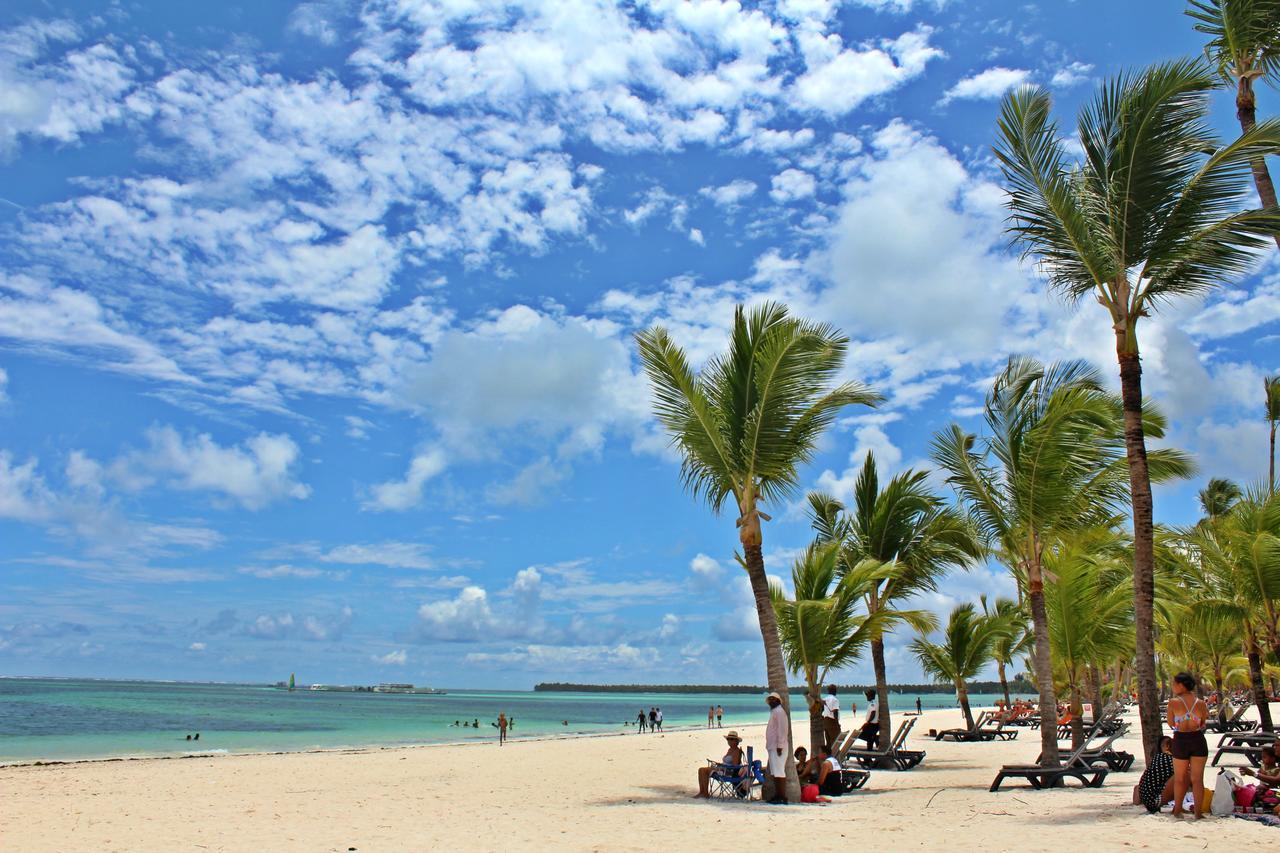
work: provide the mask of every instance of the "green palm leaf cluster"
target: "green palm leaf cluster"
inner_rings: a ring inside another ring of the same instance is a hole
[[[958,604],[952,611],[937,643],[922,634],[912,641],[910,648],[926,674],[941,683],[953,683],[967,726],[972,729],[974,721],[968,697],[967,682],[975,678],[993,659],[998,641],[1016,629],[1004,616],[982,613],[973,602]]]
[[[1003,98],[995,153],[1006,181],[1010,233],[1026,256],[1037,259],[1052,289],[1075,301],[1089,296],[1104,308],[1115,337],[1121,384],[1134,542],[1135,659],[1144,745],[1150,753],[1162,732],[1154,656],[1154,535],[1153,506],[1142,394],[1138,323],[1167,301],[1204,292],[1254,269],[1260,252],[1280,233],[1280,212],[1273,204],[1249,208],[1253,165],[1280,150],[1280,122],[1270,119],[1247,128],[1238,138],[1224,143],[1211,132],[1207,102],[1219,78],[1201,61],[1177,60],[1122,74],[1105,83],[1079,112],[1075,130],[1084,155],[1078,160],[1067,151],[1047,89],[1026,86]]]

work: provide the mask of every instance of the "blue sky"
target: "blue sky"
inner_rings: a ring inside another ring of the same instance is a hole
[[[1009,353],[1087,358],[1114,375],[1112,340],[1097,306],[1063,306],[1007,248],[990,147],[999,95],[1024,81],[1049,86],[1065,121],[1098,82],[1122,67],[1198,52],[1200,39],[1175,3],[776,0],[772,2],[385,0],[239,4],[16,2],[0,13],[0,673],[178,678],[374,682],[523,687],[543,679],[667,682],[763,681],[762,654],[731,518],[716,518],[680,491],[676,464],[651,418],[630,335],[661,322],[700,360],[720,348],[735,302],[778,298],[852,336],[848,373],[887,394],[877,412],[849,411],[804,474],[805,484],[846,493],[868,448],[892,471],[925,464],[930,434],[955,419],[973,429],[985,384]],[[1156,494],[1159,520],[1188,521],[1203,475],[1253,480],[1266,471],[1261,376],[1277,369],[1280,267],[1273,253],[1252,277],[1205,300],[1172,306],[1143,330],[1147,389],[1174,419],[1173,442],[1197,454],[1202,478]],[[765,539],[769,572],[783,576],[809,534],[797,507],[777,507]],[[1013,589],[997,568],[953,575],[929,607]],[[888,649],[891,679],[920,678],[897,637]],[[1224,134],[1234,129],[1229,95],[1214,103]],[[1260,114],[1271,115],[1280,95],[1260,90]],[[867,664],[841,677],[869,680]]]

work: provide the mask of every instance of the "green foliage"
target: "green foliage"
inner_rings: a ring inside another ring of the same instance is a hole
[[[1204,51],[1220,76],[1229,82],[1241,78],[1274,77],[1280,69],[1280,0],[1191,0],[1186,14],[1196,20],[1195,29],[1210,37]]]
[[[1015,630],[1008,620],[999,616],[981,613],[971,601],[955,606],[951,612],[940,641],[935,643],[922,634],[912,641],[909,649],[917,658],[925,674],[940,682],[948,682],[959,685],[972,679],[988,664],[994,660],[995,647],[1001,637]]]

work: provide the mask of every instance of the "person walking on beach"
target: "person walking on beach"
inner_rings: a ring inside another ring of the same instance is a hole
[[[717,704],[716,709],[716,718],[717,728],[722,727],[723,707]]]
[[[770,802],[776,804],[786,804],[786,750],[788,745],[786,712],[783,710],[781,696],[776,692],[771,692],[765,700],[771,709],[765,735],[768,774],[773,779],[775,794]]]
[[[836,685],[828,685],[828,695],[822,699],[823,708],[822,717],[824,743],[829,753],[833,749],[841,730],[839,719],[840,713],[840,703],[838,698]]]
[[[663,716],[662,712],[660,708],[655,708],[656,716],[656,720],[657,730],[662,731]]]
[[[497,723],[499,732],[500,746],[504,744],[507,737],[508,725],[508,721],[504,713],[500,712]]]
[[[917,697],[915,701],[916,710],[917,716],[922,715],[922,705],[920,697]]]
[[[714,706],[709,706],[708,712],[707,723],[707,728],[712,728],[714,721],[715,712]]]
[[[657,711],[656,707],[651,707],[648,716],[648,720],[650,733],[657,732]]]
[[[879,706],[875,699],[877,695],[875,689],[868,689],[865,693],[868,704],[867,714],[858,736],[866,741],[866,749],[875,749],[879,738],[879,728],[878,714]]]
[[[646,730],[646,717],[643,708],[638,714],[638,732],[643,734]]]

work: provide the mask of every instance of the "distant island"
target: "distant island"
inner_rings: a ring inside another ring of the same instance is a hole
[[[699,694],[762,694],[768,692],[768,687],[753,685],[653,685],[643,684],[613,685],[547,682],[535,684],[534,692],[632,693]],[[920,694],[955,693],[954,685],[929,683],[889,685],[889,692],[904,694]],[[968,683],[970,693],[990,693],[1001,694],[1003,690],[999,682],[980,681]],[[1033,685],[1024,678],[1015,678],[1009,682],[1010,692],[1027,692],[1032,690]],[[875,685],[838,685],[839,691],[845,693],[861,693],[869,689],[873,689]],[[797,695],[804,694],[804,686],[791,686],[790,692]]]

